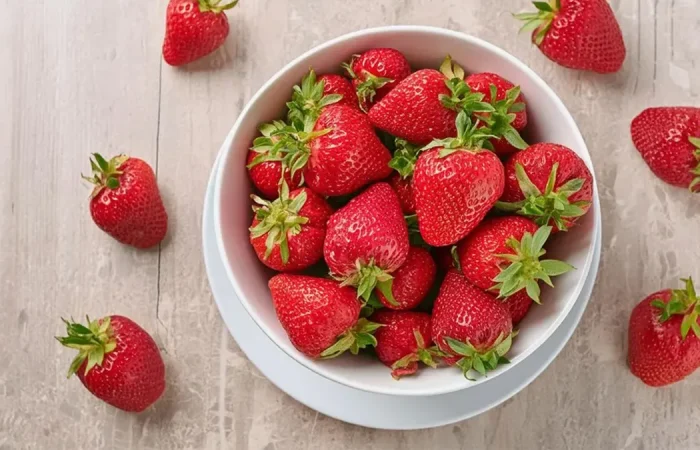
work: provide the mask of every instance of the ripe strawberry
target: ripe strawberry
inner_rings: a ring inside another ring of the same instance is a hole
[[[683,379],[700,367],[700,325],[697,320],[700,313],[700,303],[691,279],[685,279],[685,289],[677,290],[668,289],[654,293],[643,300],[634,308],[630,317],[628,333],[628,364],[632,373],[648,385],[657,387],[674,383]]]
[[[632,121],[631,128],[632,140],[645,161],[656,175],[664,181],[672,185],[689,188],[693,192],[700,192],[700,108],[684,107],[659,107],[644,110]]]
[[[404,214],[412,215],[416,213],[415,204],[415,198],[413,190],[413,174],[420,150],[418,146],[413,145],[402,139],[396,138],[395,143],[396,149],[388,165],[395,170],[389,181],[392,187],[397,194]]]
[[[533,302],[526,290],[521,290],[502,300],[504,304],[508,308],[511,316],[512,322],[514,326],[521,322],[527,314]]]
[[[353,107],[359,109],[359,106],[356,95],[355,90],[350,82],[343,76],[335,74],[324,74],[319,76],[318,77],[318,82],[323,84],[323,94],[326,95],[337,94],[342,96],[338,103]]]
[[[504,211],[514,212],[532,219],[539,225],[549,224],[559,231],[565,231],[573,225],[575,221],[589,210],[592,201],[593,189],[593,178],[585,163],[575,152],[561,145],[546,143],[537,143],[514,155],[505,165],[506,180],[504,193],[496,207]]]
[[[287,102],[288,112],[288,117],[291,124],[298,120],[300,128],[304,126],[305,120],[316,121],[320,115],[322,109],[329,105],[343,103],[352,107],[355,102],[354,91],[347,80],[338,75],[324,75],[319,78],[311,68],[309,73],[302,78],[301,85],[294,85],[291,102]],[[344,94],[342,91],[346,86],[352,95],[349,100],[344,98]],[[340,89],[342,92],[332,92],[332,89]],[[346,84],[343,84],[333,77],[337,77]]]
[[[370,316],[373,322],[383,325],[374,334],[377,341],[376,350],[377,355],[381,362],[392,369],[392,375],[395,379],[416,373],[419,361],[433,368],[438,367],[433,358],[442,354],[435,346],[431,347],[432,343],[431,332],[431,316],[426,313],[406,311],[379,311]]]
[[[303,180],[301,172],[296,172],[292,180],[291,171],[283,165],[282,161],[274,159],[266,160],[269,151],[273,149],[274,145],[279,138],[272,134],[288,126],[282,121],[275,121],[275,122],[261,126],[260,130],[263,136],[256,138],[254,146],[248,153],[246,162],[251,180],[254,185],[265,199],[276,199],[279,195],[279,191],[282,171],[284,170],[284,180],[291,189],[297,189],[301,185]]]
[[[432,320],[432,336],[439,349],[452,356],[444,359],[448,364],[459,366],[467,379],[472,379],[469,373],[472,369],[484,376],[488,370],[493,370],[500,364],[509,362],[504,356],[509,351],[514,335],[510,314],[506,306],[488,294],[473,286],[458,272],[452,270],[447,273],[434,304]]]
[[[468,234],[485,216],[501,195],[504,187],[504,176],[503,165],[495,154],[482,148],[485,141],[493,137],[486,128],[479,128],[479,122],[472,124],[466,112],[462,111],[457,118],[457,138],[435,141],[424,149],[416,165],[413,182],[416,202],[416,207],[421,236],[431,246],[445,246],[454,244]]]
[[[390,302],[380,291],[376,294],[381,303],[388,308],[398,310],[403,310],[412,309],[419,305],[430,289],[435,279],[436,271],[436,266],[430,254],[426,249],[419,247],[410,247],[407,258],[401,267],[393,273],[392,293],[395,303]]]
[[[377,341],[372,334],[380,325],[359,318],[360,304],[355,297],[355,292],[351,288],[343,287],[336,281],[302,275],[280,274],[271,278],[268,283],[278,318],[295,348],[309,357],[326,359],[336,357],[348,350],[356,355],[362,347],[377,345]]]
[[[332,215],[327,224],[327,231],[324,246],[324,256],[332,274],[346,285],[356,286],[358,295],[367,301],[376,286],[391,304],[398,304],[392,294],[392,274],[403,265],[409,255],[409,244],[407,227],[396,195],[387,183],[376,183],[370,187]]]
[[[487,124],[493,134],[501,137],[490,141],[497,155],[508,155],[528,147],[519,133],[527,126],[527,117],[526,106],[519,87],[514,85],[509,81],[496,74],[490,73],[476,73],[468,76],[465,81],[472,91],[484,94],[483,101],[488,102],[493,106],[494,112],[480,113],[476,116]]]
[[[463,79],[465,74],[462,68],[452,62],[448,55],[441,66],[440,71],[429,69],[418,70],[404,79],[381,100],[370,109],[368,116],[374,126],[400,138],[419,145],[425,145],[436,139],[454,137],[457,133],[455,122],[458,112],[463,109],[472,112],[494,110],[488,103],[482,102],[483,94],[472,92]]]
[[[117,156],[108,161],[96,152],[91,160],[92,176],[83,178],[95,185],[91,195],[90,209],[93,220],[98,227],[120,242],[139,248],[148,248],[159,244],[163,239],[167,231],[168,217],[161,198],[154,172],[148,164],[143,160],[122,155]]]
[[[212,0],[170,0],[166,14],[166,30],[162,51],[165,62],[172,66],[178,66],[190,63],[214,51],[223,44],[229,32],[229,25],[227,17],[223,11],[233,8],[239,0],[223,5],[219,5],[220,1]]]
[[[540,302],[540,280],[552,287],[551,277],[570,271],[573,267],[563,262],[555,260],[539,260],[546,252],[543,247],[549,237],[552,228],[548,226],[538,227],[535,223],[526,218],[518,216],[504,216],[485,220],[468,235],[458,246],[458,252],[463,273],[466,279],[477,287],[486,291],[498,292],[500,298],[507,298],[521,290],[526,290],[528,296],[538,303]]]
[[[250,240],[260,261],[270,268],[279,271],[295,271],[304,269],[318,262],[323,257],[323,244],[326,232],[326,223],[333,211],[325,200],[306,187],[290,192],[283,182],[279,199],[272,202],[264,200],[256,196],[251,196],[257,205],[252,206],[255,213],[250,230]]]
[[[157,346],[149,334],[132,320],[122,316],[113,315],[94,321],[88,320],[87,326],[64,320],[67,327],[67,336],[56,338],[62,345],[80,351],[69,367],[68,377],[75,373],[86,388],[96,397],[117,408],[131,412],[141,412],[155,402],[162,394],[165,388],[165,367]]]
[[[527,21],[521,30],[532,31],[532,40],[549,59],[565,67],[582,70],[587,70],[603,73],[617,72],[624,62],[626,51],[622,33],[612,10],[607,0],[549,0],[549,2],[541,1],[534,2],[539,12],[516,14],[516,18]]]
[[[353,85],[361,108],[366,112],[376,102],[380,100],[402,80],[411,74],[410,65],[402,53],[392,48],[373,48],[359,55],[354,55],[349,63],[344,63],[343,66],[352,80]]]

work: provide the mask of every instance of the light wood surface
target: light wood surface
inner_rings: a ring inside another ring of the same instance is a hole
[[[231,33],[223,50],[182,70],[160,63],[166,0],[96,2],[65,0],[22,2],[0,0],[0,352],[0,449],[382,449],[475,448],[562,449],[700,449],[700,374],[666,389],[647,389],[625,369],[627,319],[632,306],[647,294],[664,287],[675,287],[679,276],[698,276],[700,198],[656,180],[631,145],[628,129],[631,119],[647,105],[700,104],[700,9],[697,0],[612,0],[629,52],[622,72],[607,76],[570,71],[550,63],[520,34],[510,12],[527,8],[527,1],[427,0],[377,0],[369,1],[245,0],[229,14]],[[361,28],[389,24],[426,24],[464,31],[493,42],[525,61],[553,87],[574,115],[591,150],[602,199],[604,254],[593,298],[577,331],[555,362],[525,390],[504,404],[467,422],[432,430],[409,432],[374,431],[341,423],[302,406],[269,383],[247,360],[225,329],[210,294],[201,257],[201,211],[208,174],[221,142],[249,97],[270,75],[302,52],[333,37]],[[52,339],[63,330],[59,316],[98,316],[113,313],[128,315],[152,332],[163,351],[168,371],[168,390],[156,407],[140,415],[125,414],[92,398],[75,379],[64,378],[72,354]],[[88,168],[87,154],[96,151],[109,154],[125,152],[145,159],[154,165],[170,217],[169,237],[159,249],[143,252],[122,246],[98,230],[88,215],[88,188],[78,178]]]

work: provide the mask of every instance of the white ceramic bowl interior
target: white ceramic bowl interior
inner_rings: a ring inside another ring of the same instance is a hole
[[[250,199],[251,187],[245,166],[246,153],[257,133],[257,125],[283,116],[292,87],[313,67],[317,73],[338,72],[340,63],[349,59],[350,55],[375,47],[394,47],[405,54],[413,68],[437,68],[447,53],[469,73],[495,72],[520,85],[528,107],[529,124],[524,136],[529,142],[554,142],[572,148],[594,172],[585,143],[572,117],[554,92],[527,66],[501,49],[469,35],[438,28],[415,26],[392,26],[365,30],[340,37],[315,48],[288,64],[263,85],[241,113],[221,149],[219,169],[216,177],[214,205],[217,240],[227,273],[239,299],[261,329],[283,350],[305,366],[332,380],[358,389],[392,395],[435,395],[479,386],[485,379],[474,382],[467,381],[457,369],[447,367],[436,370],[422,369],[418,375],[395,381],[389,374],[388,368],[371,358],[346,356],[326,361],[314,361],[299,353],[291,344],[277,319],[266,283],[272,274],[259,262],[249,243],[248,229],[251,219]],[[556,288],[543,290],[542,306],[533,305],[529,314],[519,326],[520,332],[509,355],[512,362],[489,374],[489,379],[507,370],[517,370],[518,363],[528,356],[552,334],[566,316],[581,292],[592,261],[598,210],[595,205],[573,230],[557,235],[550,246],[550,256],[566,260],[578,269],[555,279]]]

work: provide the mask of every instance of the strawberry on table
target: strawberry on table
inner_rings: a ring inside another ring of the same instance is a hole
[[[354,55],[349,63],[344,63],[343,66],[352,80],[359,104],[363,111],[368,111],[373,104],[381,99],[402,80],[411,74],[411,68],[405,56],[397,50],[392,48],[374,48],[358,55]]]
[[[403,265],[409,255],[409,243],[407,226],[396,194],[387,183],[375,183],[332,215],[327,224],[326,238],[324,244],[324,256],[333,276],[343,281],[343,285],[350,285],[357,288],[357,295],[367,301],[376,287],[391,304],[398,305],[392,294],[393,273]]]
[[[229,32],[229,25],[227,17],[224,11],[233,8],[237,4],[238,0],[222,5],[220,0],[170,0],[167,8],[165,37],[162,50],[164,59],[170,66],[178,66],[187,64],[211,53],[223,44]]]
[[[360,319],[360,304],[353,289],[341,286],[337,281],[301,275],[279,274],[270,279],[268,283],[277,315],[290,340],[296,349],[309,357],[326,359],[336,357],[348,350],[355,355],[363,348],[376,345],[377,341],[372,334],[380,325],[370,322],[366,319]]]
[[[95,185],[91,195],[90,206],[91,215],[96,225],[119,242],[139,248],[148,248],[159,244],[167,233],[168,219],[152,168],[143,160],[120,154],[108,161],[96,152],[91,160],[92,176],[83,176],[84,179]]]
[[[476,73],[468,76],[465,81],[472,91],[484,94],[483,102],[488,102],[493,106],[494,111],[477,114],[478,118],[487,124],[493,134],[500,137],[490,140],[495,152],[499,155],[508,155],[523,149],[528,146],[519,134],[527,125],[527,117],[526,106],[519,87],[514,85],[509,81],[496,74],[490,73]]]
[[[392,369],[392,375],[395,379],[416,373],[419,361],[433,368],[437,367],[436,357],[443,355],[432,343],[431,330],[431,316],[426,313],[407,311],[377,311],[371,317],[371,321],[383,325],[374,334],[377,341],[375,350],[380,361]]]
[[[420,247],[410,247],[407,258],[401,267],[393,273],[393,280],[391,288],[395,302],[391,302],[383,295],[381,291],[377,292],[377,296],[380,302],[387,308],[398,310],[403,310],[412,309],[418,306],[425,297],[435,280],[437,268],[428,250]]]
[[[468,379],[473,379],[470,374],[471,369],[485,376],[488,370],[494,370],[497,366],[508,362],[505,356],[510,349],[512,341],[516,334],[513,330],[511,318],[508,308],[501,302],[471,284],[458,272],[452,270],[447,273],[434,304],[431,327],[433,339],[441,351],[451,356],[444,359],[449,364],[458,366]]]
[[[396,149],[388,165],[395,170],[389,181],[392,187],[396,192],[401,204],[404,214],[415,214],[415,198],[413,190],[413,174],[420,151],[419,147],[408,142],[402,139],[396,138],[395,143]]]
[[[504,193],[495,208],[509,212],[515,212],[533,220],[539,225],[550,225],[559,231],[565,231],[590,209],[593,193],[593,179],[591,173],[583,160],[570,149],[564,146],[550,143],[537,143],[512,156],[505,165],[505,175],[506,179]]]
[[[685,289],[674,290],[668,289],[653,293],[640,302],[634,309],[630,317],[628,333],[628,364],[632,373],[648,385],[658,387],[674,383],[683,379],[700,367],[700,326],[698,319],[700,312],[700,304],[691,278],[683,280]]]
[[[688,188],[693,192],[700,192],[700,108],[686,107],[658,107],[645,109],[632,121],[631,132],[633,143],[645,161],[653,172],[664,181],[675,186]]]
[[[111,315],[92,322],[88,319],[87,326],[71,321],[64,320],[67,327],[67,336],[55,338],[63,345],[79,351],[69,369],[68,376],[76,374],[85,387],[96,397],[117,408],[131,412],[141,412],[159,399],[165,388],[165,367],[157,346],[149,334],[133,321],[123,316]]]
[[[551,0],[534,2],[538,12],[516,14],[515,17],[526,22],[522,30],[532,31],[532,40],[549,59],[565,67],[602,73],[617,72],[623,64],[626,53],[625,45],[620,27],[607,0]]]
[[[302,270],[320,261],[323,256],[323,244],[326,232],[326,223],[333,211],[323,198],[306,187],[289,192],[287,185],[283,182],[279,198],[273,202],[267,201],[256,196],[251,196],[256,203],[253,207],[255,214],[250,229],[250,240],[260,261],[272,269],[285,272]]]
[[[467,112],[461,111],[457,117],[457,137],[434,141],[423,149],[416,165],[413,180],[417,214],[421,235],[430,246],[446,246],[456,243],[468,234],[484,218],[503,192],[504,186],[504,166],[494,153],[483,148],[484,143],[493,137],[489,130],[478,123],[472,123]]]
[[[540,303],[540,280],[552,287],[551,277],[565,273],[573,269],[569,264],[555,260],[539,260],[546,252],[543,247],[550,235],[552,228],[548,226],[539,227],[531,220],[518,216],[506,216],[487,219],[480,224],[458,245],[458,252],[463,273],[466,279],[478,288],[496,293],[502,298],[507,298],[522,290],[535,302]]]

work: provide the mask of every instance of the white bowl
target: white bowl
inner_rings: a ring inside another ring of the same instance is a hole
[[[257,134],[258,125],[283,116],[292,87],[313,67],[317,73],[337,72],[340,64],[352,55],[374,47],[393,47],[404,53],[414,69],[437,68],[447,53],[469,73],[494,71],[520,86],[528,106],[528,127],[524,137],[530,142],[555,142],[571,148],[584,160],[593,173],[592,164],[584,141],[573,119],[561,101],[548,85],[523,63],[498,47],[471,36],[445,29],[420,26],[392,26],[364,30],[339,37],[309,51],[288,64],[263,85],[241,113],[221,148],[214,194],[214,217],[217,243],[223,258],[225,269],[237,296],[259,327],[284,351],[301,364],[323,376],[342,384],[366,391],[392,395],[437,395],[464,389],[476,389],[485,379],[468,382],[456,368],[423,369],[415,376],[396,381],[389,375],[389,369],[374,359],[347,355],[334,360],[316,361],[308,358],[294,348],[277,319],[267,285],[271,273],[258,260],[249,243],[248,229],[251,220],[250,197],[251,188],[245,165],[247,152]],[[524,360],[554,332],[568,314],[583,288],[593,258],[598,209],[594,205],[576,228],[565,234],[557,235],[550,246],[549,255],[566,260],[578,269],[555,279],[556,288],[543,291],[542,306],[533,305],[529,314],[519,326],[520,332],[509,354],[512,363],[488,374],[491,379],[508,370],[518,370],[518,363]]]

